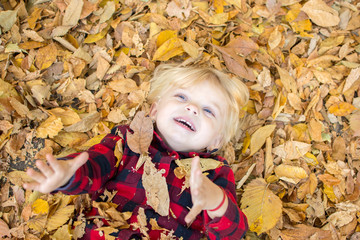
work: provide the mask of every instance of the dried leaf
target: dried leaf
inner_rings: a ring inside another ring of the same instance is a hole
[[[315,191],[317,187],[318,181],[316,175],[313,173],[312,172],[309,176],[309,177],[305,183],[301,184],[297,191],[297,197],[302,200],[303,199],[305,198],[307,194],[311,194],[312,195]]]
[[[65,124],[65,126],[74,124],[80,121],[81,120],[78,114],[73,110],[69,108],[64,109],[60,108],[52,108],[54,109],[50,109],[49,112],[58,118],[60,118],[64,126]]]
[[[127,136],[128,144],[131,150],[134,152],[141,154],[147,153],[149,147],[151,143],[153,136],[153,124],[150,118],[151,117],[145,116],[144,112],[143,111],[139,111],[135,116],[132,122],[131,121],[130,127],[133,131],[133,133],[128,132]]]
[[[297,93],[297,87],[296,83],[294,79],[289,73],[289,72],[285,70],[278,66],[276,66],[277,69],[279,73],[281,82],[288,93]]]
[[[70,132],[86,132],[92,129],[100,120],[100,115],[98,112],[94,112],[89,114],[80,121],[76,123],[64,128],[65,131]]]
[[[67,7],[63,18],[62,25],[67,26],[75,26],[80,18],[80,15],[82,10],[83,4],[83,0],[71,0],[68,6]]]
[[[329,107],[329,113],[331,113],[335,115],[336,116],[346,116],[352,113],[352,112],[357,109],[351,104],[346,102],[342,102],[334,104]]]
[[[6,224],[1,218],[0,221],[0,235],[3,239],[4,237],[8,237],[12,236],[10,234],[10,230],[8,224]]]
[[[250,230],[260,234],[273,228],[279,220],[282,214],[282,203],[278,196],[275,195],[272,191],[268,189],[268,184],[262,179],[258,178],[251,181],[245,188],[241,201],[241,208],[247,217]]]
[[[147,204],[150,206],[158,213],[162,216],[168,216],[169,212],[170,202],[169,194],[165,177],[162,176],[165,172],[164,168],[160,170],[156,169],[155,164],[151,162],[151,158],[147,158],[144,164],[144,172],[142,176],[142,181],[146,194]]]
[[[173,57],[174,57],[183,53],[184,51],[180,39],[179,39],[175,37],[173,38],[171,38],[165,42],[158,48],[154,54],[153,59],[153,61],[166,61]]]
[[[63,123],[61,122],[61,118],[59,118],[53,115],[51,115],[48,119],[41,123],[40,125],[36,130],[36,136],[39,138],[47,138],[48,136],[51,138],[52,138],[58,134],[63,128]]]
[[[55,45],[56,44],[51,43],[45,47],[39,49],[36,56],[36,66],[41,70],[48,68],[56,61],[57,53],[57,49]]]
[[[0,14],[0,25],[2,28],[4,32],[6,32],[10,30],[15,23],[17,19],[17,11],[9,10],[5,11],[1,11]]]
[[[340,21],[340,19],[338,16],[338,12],[334,9],[328,6],[324,1],[320,0],[309,0],[311,1],[306,2],[301,9],[304,12],[310,17],[311,21],[312,21],[316,24],[323,27],[329,27],[338,25]]]
[[[267,138],[272,134],[275,129],[276,125],[267,125],[258,129],[252,134],[250,142],[250,156],[251,156],[259,150],[264,144]]]
[[[280,166],[275,167],[274,171],[275,171],[276,176],[283,180],[297,184],[300,180],[308,177],[308,175],[304,169],[300,167],[283,164],[278,165]]]
[[[51,231],[56,229],[63,225],[67,222],[74,211],[74,205],[69,205],[59,209],[50,217],[48,219],[46,227],[48,231]]]

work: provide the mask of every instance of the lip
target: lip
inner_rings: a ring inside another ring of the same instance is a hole
[[[190,131],[191,132],[196,132],[196,128],[194,123],[190,118],[184,117],[176,117],[173,119],[175,122],[175,123],[186,130]]]

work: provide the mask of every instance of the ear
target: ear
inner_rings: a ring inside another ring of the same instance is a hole
[[[152,120],[155,120],[157,112],[157,102],[153,102],[155,103],[151,103],[153,104],[151,105],[149,115]]]

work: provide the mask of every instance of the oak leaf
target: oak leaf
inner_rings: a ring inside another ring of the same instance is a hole
[[[258,234],[265,232],[273,228],[280,219],[282,214],[282,203],[279,197],[277,196],[269,189],[267,184],[264,179],[258,178],[253,180],[248,184],[246,185],[241,201],[241,208],[247,217],[250,229]]]
[[[151,121],[150,117],[145,116],[145,112],[141,111],[138,111],[130,125],[130,127],[133,131],[133,133],[128,132],[127,136],[128,144],[131,150],[136,153],[141,154],[145,153],[147,152],[153,138],[153,130],[154,132],[152,120]]]

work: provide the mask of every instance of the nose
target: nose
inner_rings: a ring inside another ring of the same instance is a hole
[[[191,104],[190,104],[186,106],[185,109],[196,116],[198,115],[198,111],[197,107]]]

